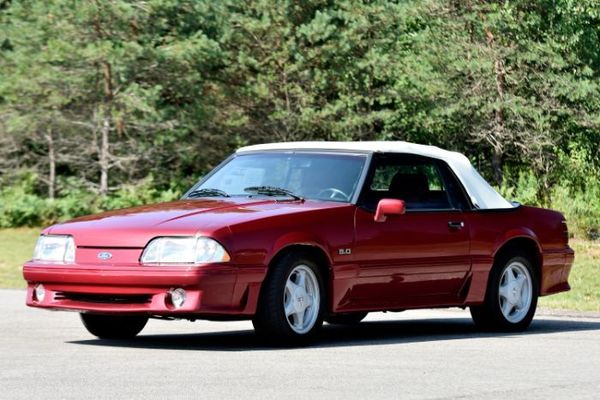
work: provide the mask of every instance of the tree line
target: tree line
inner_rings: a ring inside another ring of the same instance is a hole
[[[537,204],[548,204],[559,187],[566,199],[600,186],[600,3],[595,0],[380,0],[368,1],[346,0],[219,0],[164,0],[134,1],[66,0],[32,1],[0,0],[0,186],[5,189],[27,182],[27,191],[41,198],[66,198],[78,190],[108,199],[124,187],[138,187],[150,181],[155,190],[181,191],[238,146],[261,142],[301,140],[402,140],[435,145],[465,153],[490,181],[507,194],[516,193]],[[599,198],[594,206],[600,214]]]

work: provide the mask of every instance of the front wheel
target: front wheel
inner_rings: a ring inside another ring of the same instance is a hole
[[[311,337],[321,327],[323,320],[324,288],[320,270],[308,255],[293,253],[289,253],[281,258],[272,268],[264,283],[257,311],[253,323],[257,334],[268,337],[277,341],[291,342]]]
[[[127,339],[135,337],[146,325],[148,318],[143,316],[120,316],[93,314],[82,313],[80,316],[84,326],[91,334],[102,339]]]
[[[529,259],[521,256],[509,256],[501,259],[492,270],[484,304],[480,306],[471,306],[470,311],[476,326],[486,329],[505,331],[524,331],[530,324],[536,311],[539,287],[536,274]]]

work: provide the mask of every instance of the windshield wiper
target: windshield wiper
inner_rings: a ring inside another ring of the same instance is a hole
[[[303,198],[286,189],[270,186],[253,186],[244,188],[244,192],[255,193],[260,195],[275,196],[288,196],[293,198],[296,200],[304,200]]]
[[[203,197],[230,197],[230,195],[226,192],[222,190],[214,188],[204,188],[200,189],[196,189],[191,192],[186,196],[190,198]]]

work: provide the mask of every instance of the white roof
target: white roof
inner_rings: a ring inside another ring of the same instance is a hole
[[[472,201],[479,209],[513,208],[512,204],[506,200],[489,185],[474,168],[466,157],[461,153],[449,151],[433,146],[416,144],[402,141],[375,141],[353,142],[314,141],[312,142],[290,142],[263,144],[248,146],[238,149],[237,153],[256,151],[283,150],[323,150],[372,152],[383,153],[387,152],[413,154],[444,160],[452,169],[463,184]]]

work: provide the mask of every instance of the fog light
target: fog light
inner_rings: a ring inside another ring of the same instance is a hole
[[[177,289],[172,289],[168,291],[169,298],[172,305],[176,308],[181,308],[185,302],[186,298],[186,292],[184,289],[180,288],[175,288]]]
[[[39,302],[43,302],[45,295],[45,289],[43,285],[41,284],[39,284],[35,286],[34,291],[35,300],[36,300]]]

